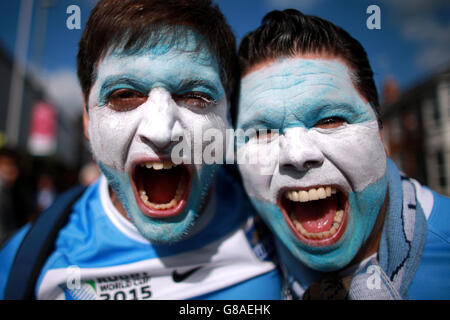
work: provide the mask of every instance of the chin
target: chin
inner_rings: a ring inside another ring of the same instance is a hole
[[[168,219],[164,222],[146,217],[141,211],[134,212],[131,210],[130,218],[142,236],[154,244],[169,244],[178,242],[183,240],[190,235],[190,231],[196,223],[196,217],[195,210],[187,210],[185,214],[183,214],[176,220]]]
[[[197,172],[193,167],[182,165],[173,165],[165,164],[166,169],[158,167],[154,169],[155,163],[145,160],[133,164],[131,171],[127,173],[118,171],[99,163],[99,167],[107,179],[109,184],[116,194],[130,219],[143,237],[153,243],[166,244],[177,242],[182,240],[189,236],[200,216],[199,212],[206,198],[217,168],[213,166],[206,166]]]

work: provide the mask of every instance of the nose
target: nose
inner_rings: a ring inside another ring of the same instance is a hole
[[[280,162],[279,160],[280,169],[288,169],[290,168],[301,172],[305,172],[313,168],[320,167],[324,161],[324,155],[307,134],[307,129],[298,127],[299,128],[293,128],[286,130],[284,135],[280,137]]]
[[[137,130],[137,136],[139,137],[140,141],[150,146],[158,151],[165,151],[173,145],[178,137],[182,136],[182,130],[178,120],[177,106],[173,100],[169,92],[162,88],[154,88],[150,93],[149,97],[142,109],[143,111],[143,115],[142,120]]]

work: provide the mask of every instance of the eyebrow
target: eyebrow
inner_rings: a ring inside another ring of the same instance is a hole
[[[213,95],[218,96],[222,96],[221,92],[220,94],[220,89],[215,84],[208,80],[200,79],[184,79],[177,85],[176,90],[181,92],[184,91],[192,90],[194,88],[201,87],[205,88],[210,91]]]
[[[356,107],[346,102],[336,101],[324,101],[316,105],[309,110],[304,110],[305,121],[310,118],[318,118],[322,114],[330,112],[335,112],[337,116],[341,115],[345,113],[355,121],[357,121],[363,117],[366,113],[361,111]],[[274,127],[276,122],[271,121],[272,119],[267,118],[266,112],[262,112],[257,115],[252,114],[252,115],[243,119],[241,126],[244,130],[254,127],[262,126],[267,127]],[[298,106],[293,112],[289,112],[295,117],[298,118],[298,115],[302,112],[301,108],[302,106]],[[286,112],[283,117],[283,119],[286,119]],[[282,122],[278,126],[283,127]],[[303,106],[305,107],[311,107],[309,106]]]
[[[113,76],[106,78],[101,87],[100,92],[111,89],[112,88],[119,84],[124,85],[128,85],[142,91],[146,91],[146,87],[144,82],[140,81],[129,76],[123,75],[119,75],[121,76]]]
[[[241,126],[243,130],[246,130],[255,127],[262,126],[267,127],[271,127],[272,125],[273,124],[264,119],[255,118],[251,118],[248,120],[244,120],[244,121]]]
[[[365,110],[360,110],[360,107],[346,102],[332,101],[318,106],[315,111],[317,116],[321,114],[322,113],[331,112],[346,113],[356,119],[362,116],[366,113]]]
[[[121,75],[119,76],[111,76],[106,78],[101,87],[100,92],[106,91],[118,85],[128,85],[132,87],[136,88],[141,91],[146,92],[150,90],[150,85],[143,81],[137,79],[132,75]],[[222,98],[223,95],[220,90],[213,82],[207,80],[201,79],[182,79],[178,84],[170,86],[170,90],[179,92],[192,90],[193,88],[202,87],[208,90],[217,97]]]

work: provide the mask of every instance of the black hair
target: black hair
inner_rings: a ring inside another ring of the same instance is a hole
[[[324,19],[310,15],[306,15],[295,9],[288,9],[283,11],[275,10],[265,15],[259,28],[249,33],[242,39],[238,51],[239,63],[241,78],[254,66],[265,61],[269,61],[284,56],[296,56],[304,54],[322,54],[342,58],[349,66],[353,74],[352,79],[357,90],[374,108],[378,118],[379,101],[377,89],[373,77],[373,73],[365,50],[359,42],[343,29]],[[233,114],[234,120],[237,115]]]
[[[217,60],[220,71],[220,77],[228,98],[233,95],[238,71],[235,36],[217,5],[212,5],[211,0],[101,0],[92,11],[80,41],[77,59],[78,76],[86,104],[92,84],[95,80],[95,67],[100,59],[108,50],[120,47],[125,53],[136,51],[145,47],[150,39],[157,37],[156,41],[186,36],[186,29],[176,27],[181,26],[186,26],[200,33],[205,39],[210,50]]]

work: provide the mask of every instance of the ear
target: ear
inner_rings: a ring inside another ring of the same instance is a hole
[[[89,142],[89,133],[88,129],[89,121],[89,117],[86,108],[86,104],[84,101],[83,106],[83,129],[84,135]]]

